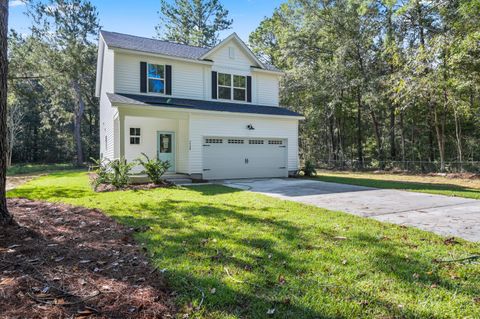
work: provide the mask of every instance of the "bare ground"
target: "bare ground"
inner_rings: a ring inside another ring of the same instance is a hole
[[[12,176],[7,176],[6,185],[6,189],[7,191],[17,187],[35,178],[46,174],[44,173],[38,173],[34,174],[24,174]]]
[[[0,318],[170,318],[174,312],[172,297],[166,287],[161,273],[150,264],[141,247],[133,241],[132,234],[140,229],[129,229],[119,224],[99,211],[65,205],[32,201],[24,199],[10,199],[8,205],[18,225],[1,229],[0,236]]]

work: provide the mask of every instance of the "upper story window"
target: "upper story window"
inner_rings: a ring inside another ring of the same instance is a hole
[[[165,66],[163,65],[152,64],[148,64],[147,70],[148,88],[148,92],[155,93],[159,93],[164,94],[165,92]]]
[[[223,99],[233,100],[240,101],[246,101],[247,96],[246,91],[246,76],[242,76],[222,73],[218,73],[218,98]]]

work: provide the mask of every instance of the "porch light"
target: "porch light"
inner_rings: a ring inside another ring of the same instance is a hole
[[[247,129],[250,130],[255,130],[255,129],[252,124],[248,124],[250,125],[247,125]]]

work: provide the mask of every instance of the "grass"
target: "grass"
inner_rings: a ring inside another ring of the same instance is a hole
[[[93,193],[84,172],[61,172],[36,179],[8,193],[8,197],[22,197],[70,204],[100,209],[120,222],[133,227],[148,225],[150,230],[136,234],[136,239],[145,246],[154,264],[164,271],[167,281],[175,294],[180,313],[190,313],[189,318],[473,318],[480,318],[480,265],[476,263],[439,263],[434,261],[469,256],[480,252],[480,245],[460,240],[452,245],[442,237],[420,230],[392,225],[341,213],[272,198],[221,186],[210,185],[142,191],[123,191],[108,193]]]
[[[357,172],[351,172],[319,171],[315,178],[322,181],[371,187],[389,189],[397,189],[425,193],[476,199],[480,199],[480,179],[475,179],[449,178],[437,176],[411,175],[395,174],[380,174]]]
[[[24,174],[45,173],[63,170],[68,170],[77,169],[79,168],[72,164],[66,163],[60,164],[19,164],[13,165],[7,169],[7,176],[12,176]]]

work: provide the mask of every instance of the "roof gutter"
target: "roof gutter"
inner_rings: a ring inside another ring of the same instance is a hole
[[[304,116],[278,115],[267,114],[249,113],[223,111],[198,110],[186,107],[185,108],[179,107],[165,107],[160,105],[156,106],[144,104],[134,104],[113,102],[112,101],[111,105],[119,108],[134,109],[152,110],[165,111],[175,111],[189,113],[205,114],[224,115],[226,113],[234,115],[242,116],[257,117],[277,118],[282,119],[288,119],[305,120]]]

